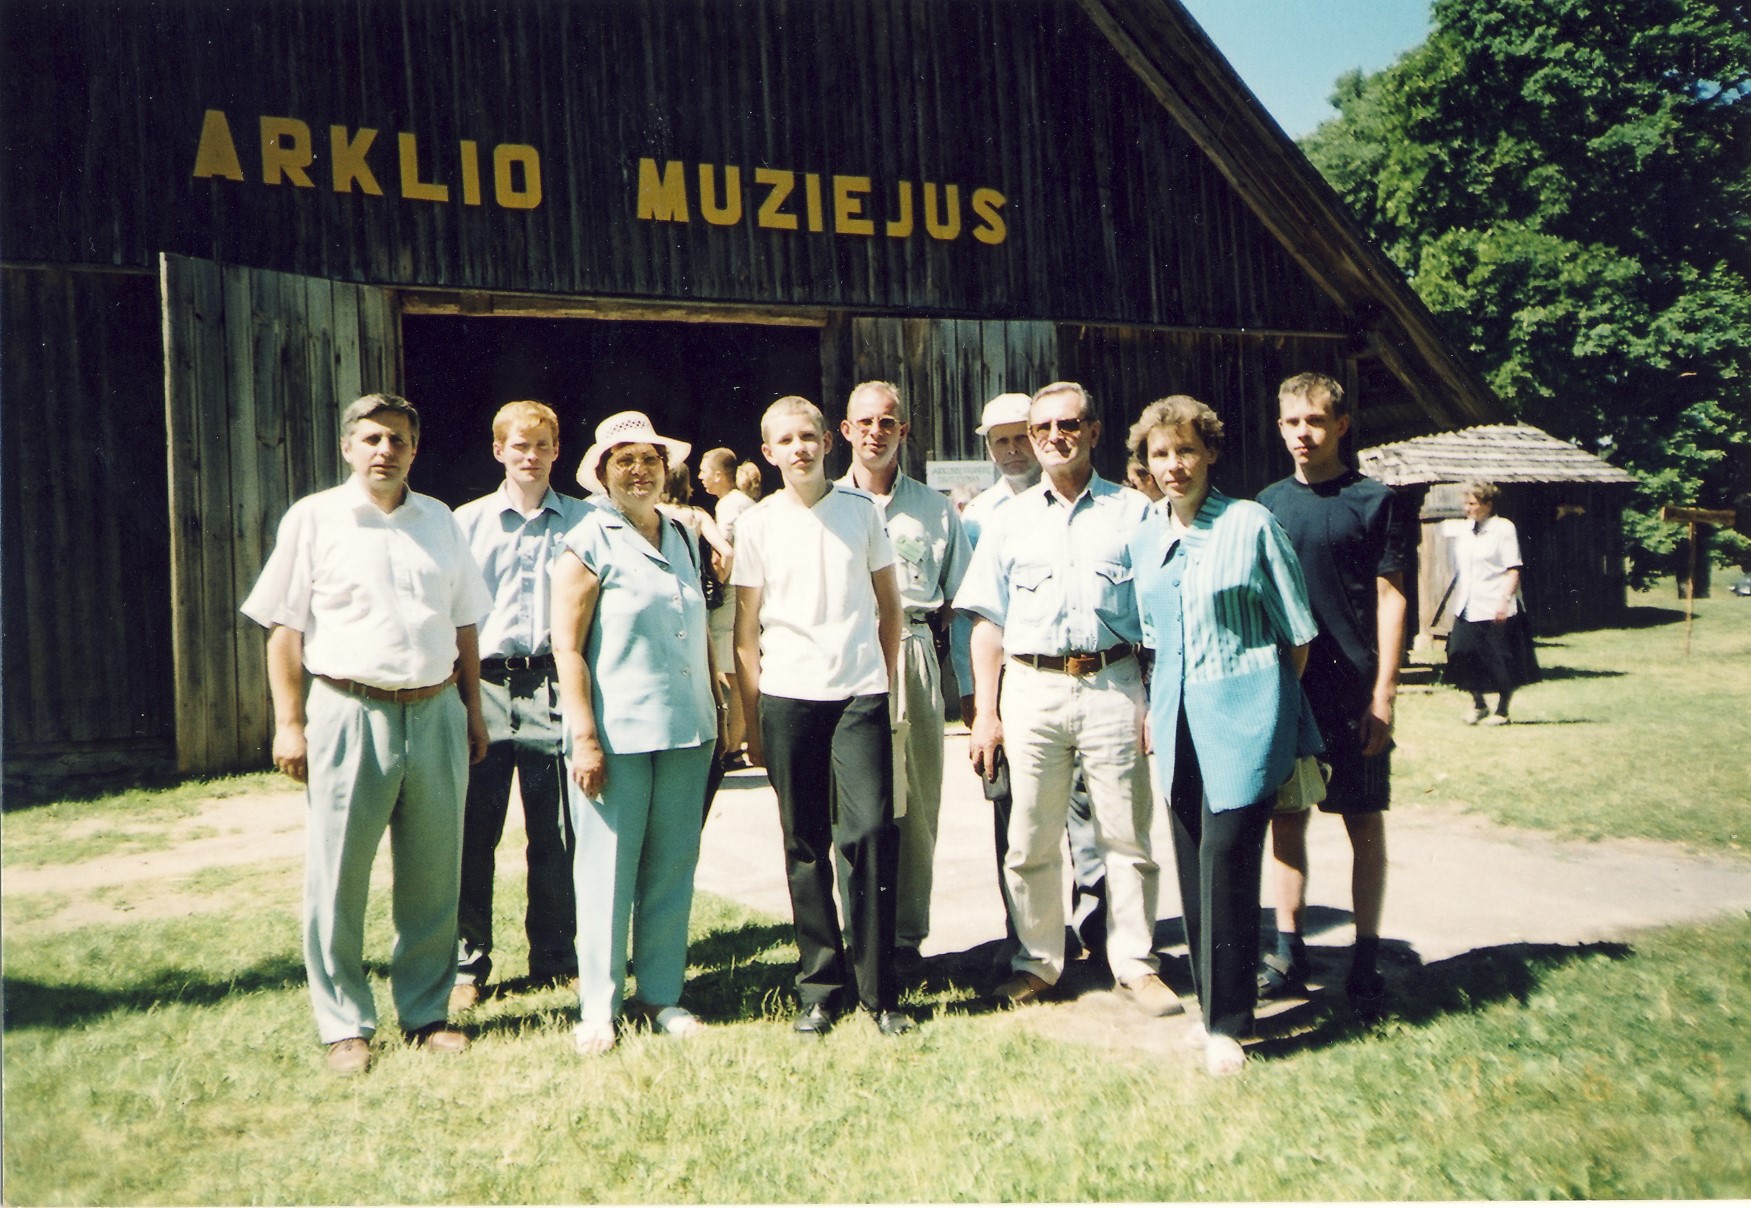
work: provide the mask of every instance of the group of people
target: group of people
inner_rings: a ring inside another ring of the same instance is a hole
[[[527,829],[529,974],[538,985],[576,980],[580,1053],[607,1053],[629,1021],[681,1038],[705,1026],[681,1004],[699,831],[725,768],[764,766],[777,798],[798,952],[796,1033],[819,1037],[860,1007],[884,1036],[913,1030],[899,997],[927,936],[943,771],[945,701],[938,643],[951,649],[973,765],[988,787],[1009,934],[998,999],[1015,1007],[1049,996],[1067,961],[1062,858],[1067,832],[1079,902],[1074,935],[1143,1013],[1181,1013],[1154,949],[1158,872],[1149,837],[1158,808],[1168,812],[1207,1070],[1238,1073],[1258,997],[1299,992],[1309,967],[1301,931],[1309,806],[1343,815],[1354,852],[1355,947],[1345,987],[1359,1010],[1377,1009],[1390,740],[1415,520],[1388,489],[1346,467],[1339,451],[1350,420],[1338,382],[1306,373],[1282,383],[1279,426],[1296,471],[1252,502],[1230,499],[1210,483],[1224,434],[1214,410],[1184,395],[1149,404],[1127,442],[1160,501],[1093,471],[1102,425],[1086,390],[1070,381],[990,400],[979,424],[999,480],[961,510],[900,468],[910,419],[898,388],[875,380],[854,388],[838,428],[852,455],[844,477],[826,476],[833,433],[821,409],[797,395],[776,400],[761,418],[761,452],[783,487],[757,502],[727,448],[702,455],[699,481],[717,501],[715,517],[686,503],[688,443],[663,435],[638,411],[602,420],[577,472],[588,502],[554,490],[560,422],[542,403],[508,403],[494,419],[492,448],[506,475],[496,492],[451,512],[406,485],[419,440],[418,412],[395,395],[365,395],[342,415],[348,482],[294,503],[244,613],[267,628],[276,766],[309,785],[310,817],[303,943],[319,1034],[335,1073],[367,1070],[377,1019],[361,956],[370,863],[387,828],[394,867],[392,994],[409,1042],[439,1052],[467,1047],[449,1017],[478,1003],[491,970],[493,862],[515,773]],[[1268,834],[1279,944],[1260,967],[1256,945]],[[629,956],[638,997],[624,996]]]

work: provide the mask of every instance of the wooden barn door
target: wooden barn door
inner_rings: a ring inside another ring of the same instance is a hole
[[[1057,345],[1055,324],[1043,322],[950,319],[857,317],[850,321],[851,382],[841,383],[839,397],[826,400],[824,407],[831,419],[842,417],[846,393],[856,381],[878,379],[894,381],[909,403],[912,429],[907,470],[921,476],[924,459],[983,460],[987,455],[982,439],[974,434],[984,403],[1002,391],[1029,393],[1056,377]]]
[[[272,715],[266,678],[264,633],[237,611],[271,549],[279,520],[293,499],[341,481],[338,414],[353,399],[372,390],[399,391],[401,372],[399,312],[387,290],[163,255],[160,274],[165,358],[165,395],[169,454],[170,562],[177,762],[182,771],[209,772],[263,766],[271,751]]]

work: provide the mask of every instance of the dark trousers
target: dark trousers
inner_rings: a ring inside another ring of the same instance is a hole
[[[1106,874],[1092,815],[1092,806],[1080,767],[1074,775],[1068,804],[1066,827],[1073,873],[1070,924],[1076,942],[1093,959],[1104,960],[1107,939]],[[992,804],[998,886],[1004,901],[1006,936],[994,964],[1007,970],[1017,949],[1018,941],[1004,870],[1008,847],[1008,832],[1013,799],[1009,786],[1009,767],[1000,750],[997,774],[983,783],[985,797]]]
[[[1208,1032],[1238,1038],[1252,1031],[1257,992],[1261,873],[1265,840],[1275,801],[1275,792],[1248,806],[1218,812],[1208,809],[1201,772],[1183,712],[1179,718],[1173,782],[1169,794],[1172,840],[1194,984]]]
[[[788,882],[800,959],[797,986],[803,1005],[839,1006],[853,974],[857,1000],[871,1012],[895,1008],[899,991],[893,965],[899,838],[892,814],[892,745],[887,697],[881,694],[828,702],[761,695],[759,721],[769,778],[778,800]],[[845,868],[847,926],[843,938],[833,896],[835,848]]]
[[[506,821],[513,771],[517,775],[526,829],[528,874],[525,928],[529,944],[529,975],[538,982],[576,977],[576,911],[573,878],[574,833],[565,793],[566,773],[559,745],[559,723],[552,681],[541,672],[511,674],[507,682],[482,681],[482,704],[491,740],[485,760],[470,769],[464,813],[461,882],[458,906],[458,975],[461,980],[485,983],[492,968],[495,855]]]

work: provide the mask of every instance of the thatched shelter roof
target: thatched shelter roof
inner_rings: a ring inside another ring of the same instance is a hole
[[[1633,485],[1637,479],[1601,458],[1528,424],[1498,424],[1472,427],[1379,445],[1359,452],[1360,471],[1391,486],[1463,482],[1468,479],[1483,479],[1499,483],[1580,483]]]

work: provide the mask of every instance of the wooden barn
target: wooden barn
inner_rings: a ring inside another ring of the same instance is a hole
[[[1152,397],[1189,391],[1219,407],[1233,432],[1223,486],[1247,494],[1288,469],[1273,429],[1275,382],[1306,368],[1336,375],[1357,399],[1362,444],[1504,419],[1499,402],[1437,333],[1424,309],[1175,0],[233,0],[7,0],[0,49],[4,447],[4,744],[8,773],[65,766],[216,770],[265,765],[270,723],[261,634],[236,613],[291,499],[338,480],[336,414],[358,392],[388,388],[413,398],[426,420],[414,485],[454,505],[493,485],[487,418],[505,400],[535,396],[556,405],[573,455],[606,413],[638,406],[678,436],[755,455],[757,413],[778,393],[804,393],[835,415],[857,379],[894,379],[915,410],[909,463],[983,456],[972,427],[986,397],[1062,377],[1084,381],[1105,409],[1104,471],[1118,473],[1125,423]]]
[[[1454,623],[1450,605],[1442,607],[1455,574],[1450,544],[1454,525],[1464,523],[1462,482],[1482,479],[1501,487],[1495,510],[1516,524],[1523,558],[1522,591],[1535,634],[1621,625],[1627,604],[1621,513],[1637,480],[1599,457],[1527,424],[1497,424],[1429,435],[1364,449],[1358,454],[1361,471],[1397,489],[1422,491],[1418,584],[1418,640],[1424,644],[1447,635]]]

